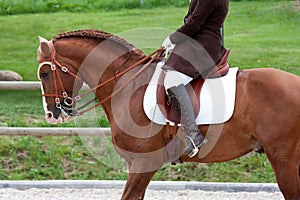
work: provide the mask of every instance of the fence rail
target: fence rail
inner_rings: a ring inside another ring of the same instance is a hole
[[[37,81],[0,81],[0,90],[40,90],[41,88],[41,83]]]
[[[15,136],[68,136],[77,135],[86,136],[107,135],[105,136],[111,135],[111,131],[110,128],[55,128],[27,127],[0,127],[0,136],[6,135]],[[38,81],[0,81],[0,90],[40,90],[42,84]],[[85,84],[83,89],[87,89],[89,87]]]
[[[38,81],[0,81],[0,90],[40,90],[41,88],[41,83]],[[89,87],[85,84],[84,83],[83,88],[85,90],[89,88]]]
[[[173,181],[151,181],[149,185],[148,189],[153,190],[166,190],[170,191],[189,190],[199,190],[213,192],[223,191],[226,192],[265,192],[269,192],[271,193],[280,191],[276,183],[235,183],[207,182]],[[117,180],[112,181],[108,180],[58,180],[36,181],[9,181],[5,180],[0,182],[0,188],[12,188],[21,190],[25,190],[33,188],[40,189],[63,189],[67,188],[72,189],[124,189],[126,182],[127,181]]]
[[[110,136],[111,132],[110,128],[50,128],[30,127],[0,127],[0,136],[8,135],[11,136],[63,136],[71,136],[75,135],[86,136],[95,136],[99,135],[106,136]]]

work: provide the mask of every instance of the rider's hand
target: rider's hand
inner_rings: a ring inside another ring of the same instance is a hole
[[[165,48],[167,53],[172,52],[175,46],[176,45],[172,43],[170,39],[170,36],[169,36],[163,41],[162,46],[164,48]]]

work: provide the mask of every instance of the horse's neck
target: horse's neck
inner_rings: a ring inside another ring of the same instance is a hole
[[[72,58],[77,58],[80,62],[77,67],[78,75],[92,88],[112,78],[115,79],[105,86],[98,89],[95,95],[100,100],[104,99],[109,96],[119,87],[123,85],[126,81],[132,77],[141,66],[139,66],[135,69],[131,70],[120,77],[114,78],[116,75],[142,59],[145,55],[137,51],[138,52],[133,51],[129,52],[128,48],[125,48],[115,43],[109,41],[100,43],[87,42],[82,44],[76,41],[73,43],[68,42],[63,45],[65,46],[69,45],[69,49],[77,49],[77,51],[72,53]],[[123,99],[124,94],[130,94],[134,91],[140,101],[136,102],[140,106],[143,96],[143,90],[138,90],[136,86],[140,87],[148,84],[154,71],[154,67],[149,67],[138,76],[131,81],[129,85],[114,98],[120,104],[124,103]],[[103,107],[108,115],[110,111],[111,101],[108,100]],[[66,46],[64,50],[67,51]]]
[[[115,76],[119,72],[126,68],[129,63],[137,59],[131,59],[130,54],[126,48],[121,48],[116,44],[111,43],[106,41],[104,41],[90,49],[87,49],[88,53],[86,53],[86,56],[82,63],[78,72],[83,79],[91,88],[97,86],[101,82],[103,82],[108,79]]]
[[[103,100],[112,94],[116,90],[124,84],[129,79],[133,76],[140,67],[139,65],[136,69],[131,70],[120,77],[115,78],[117,74],[123,71],[131,66],[137,62],[145,56],[144,54],[137,53],[133,51],[129,52],[127,48],[123,48],[117,44],[106,42],[105,41],[94,47],[88,52],[86,57],[81,64],[80,68],[78,73],[87,84],[92,88],[112,78],[114,79],[108,84],[98,89],[95,94],[99,101]],[[142,78],[139,77],[134,79],[126,88],[124,91],[123,90],[117,95],[115,99],[122,99],[117,96],[124,94],[123,92],[126,91],[130,93],[133,89],[132,85],[138,85],[142,81],[150,81],[153,72],[148,72],[141,75]],[[109,114],[109,112],[111,103],[109,99],[102,106],[107,112],[105,113]],[[143,85],[148,84],[148,83],[143,82]]]

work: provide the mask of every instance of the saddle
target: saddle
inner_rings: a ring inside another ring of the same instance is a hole
[[[180,124],[180,117],[177,115],[175,110],[170,103],[166,91],[165,86],[162,84],[158,84],[157,87],[156,91],[157,103],[161,111],[168,120],[175,123],[176,124]],[[206,78],[199,76],[198,78],[194,79],[188,84],[185,86],[188,93],[194,109],[194,113],[196,117],[199,114],[200,110],[200,93]],[[210,71],[207,77],[209,79],[221,77],[227,74],[229,70],[230,66],[228,62],[228,57],[231,49],[227,49],[222,58],[218,64],[210,70]],[[167,72],[163,71],[160,75],[158,83],[164,83],[165,75],[166,77],[166,73]]]

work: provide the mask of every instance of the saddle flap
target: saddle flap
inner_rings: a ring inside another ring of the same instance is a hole
[[[157,102],[159,108],[167,119],[175,123],[180,123],[180,116],[177,115],[175,110],[170,103],[164,84],[163,85],[166,76],[166,72],[162,71],[160,74],[158,83],[156,92]],[[185,85],[188,94],[192,103],[194,110],[194,116],[198,116],[200,109],[200,95],[199,95],[205,81],[202,77],[200,77],[196,79],[193,79],[190,83]]]

